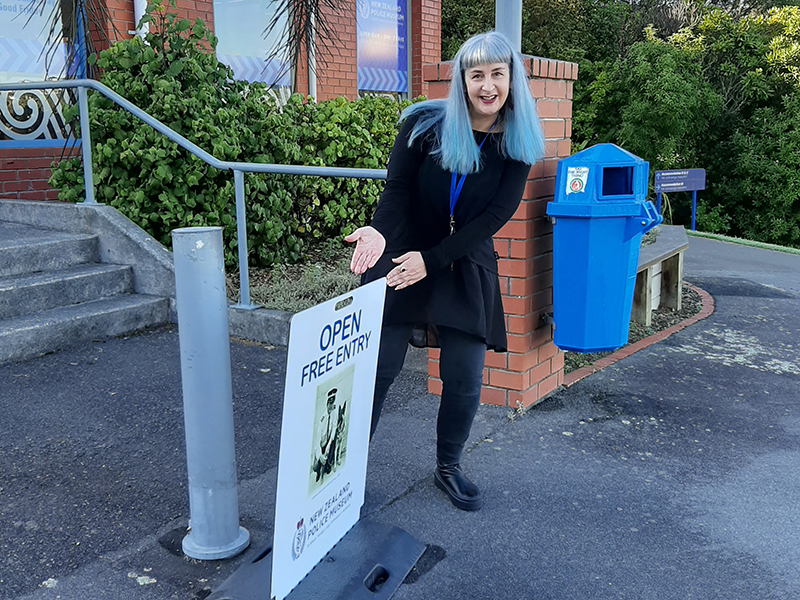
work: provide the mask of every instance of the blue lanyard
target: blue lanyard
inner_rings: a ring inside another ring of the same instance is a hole
[[[450,207],[450,235],[454,234],[455,230],[454,209],[463,187],[467,174],[461,174],[460,176],[454,172],[451,175],[451,179],[449,203]],[[488,137],[491,133],[497,123],[497,119],[491,127],[479,145],[479,153]]]

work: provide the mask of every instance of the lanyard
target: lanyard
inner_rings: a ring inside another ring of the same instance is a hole
[[[454,209],[464,184],[467,174],[458,175],[454,171],[451,175],[451,180],[449,201],[450,209],[450,235],[454,234],[455,230]],[[488,137],[491,133],[497,123],[497,119],[492,125],[484,138],[479,145],[479,153]]]

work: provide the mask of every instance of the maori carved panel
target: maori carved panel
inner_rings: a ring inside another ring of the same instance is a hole
[[[65,121],[63,113],[64,107],[75,103],[75,93],[70,90],[32,90],[23,91],[0,92],[0,140],[49,140],[70,138],[74,131],[70,124]]]

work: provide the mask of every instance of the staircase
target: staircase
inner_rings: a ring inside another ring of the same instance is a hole
[[[78,343],[120,335],[167,321],[169,317],[169,299],[133,293],[133,273],[129,266],[99,263],[98,237],[90,234],[76,234],[0,221],[0,364],[35,357]]]

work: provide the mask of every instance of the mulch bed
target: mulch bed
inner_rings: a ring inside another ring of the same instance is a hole
[[[651,327],[646,327],[640,323],[631,322],[629,333],[628,346],[677,324],[695,315],[701,310],[702,302],[700,295],[684,283],[682,290],[682,307],[680,311],[662,307],[653,311]],[[583,354],[570,352],[565,352],[564,370],[565,374],[591,364],[612,354],[611,352]]]

